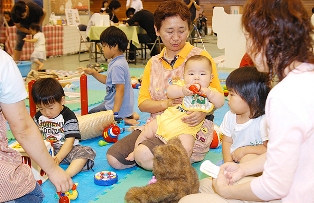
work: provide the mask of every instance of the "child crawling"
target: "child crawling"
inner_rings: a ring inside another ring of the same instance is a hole
[[[214,107],[221,107],[224,102],[224,97],[221,93],[210,87],[210,83],[213,77],[212,72],[212,68],[210,60],[204,56],[196,55],[189,58],[186,62],[184,74],[184,81],[180,80],[173,82],[174,83],[167,88],[167,95],[169,99],[183,98],[182,103],[172,107],[168,107],[161,115],[157,115],[155,119],[145,125],[143,130],[135,142],[135,149],[142,141],[156,136],[166,144],[171,138],[178,137],[181,141],[189,156],[191,156],[197,132],[201,129],[204,121],[196,126],[191,126],[183,122],[182,123],[182,118],[186,116],[186,111],[200,111],[212,114],[214,110]],[[190,90],[191,85],[199,86],[199,92],[195,93]],[[125,160],[134,161],[134,151],[133,150]]]

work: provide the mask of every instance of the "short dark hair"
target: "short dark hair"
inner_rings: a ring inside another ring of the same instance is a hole
[[[236,69],[230,73],[226,80],[226,86],[229,91],[232,90],[238,95],[245,101],[246,101],[250,109],[250,118],[256,118],[264,114],[265,114],[265,109],[266,99],[270,89],[268,85],[268,73],[259,72],[256,67],[252,67],[246,66],[248,67],[244,67]]]
[[[113,47],[117,45],[118,45],[119,50],[120,50],[123,52],[127,49],[128,43],[129,42],[127,38],[127,37],[123,31],[115,26],[110,26],[101,33],[100,38],[101,43],[110,46],[108,47]]]
[[[117,0],[112,0],[109,4],[109,6],[108,6],[110,10],[115,9],[117,9],[121,7],[121,3]]]
[[[154,19],[155,25],[157,30],[160,30],[162,22],[167,18],[169,17],[178,16],[184,21],[187,21],[188,23],[189,28],[191,24],[191,14],[186,4],[181,1],[175,0],[169,0],[161,3],[157,8],[154,13]]]
[[[190,61],[200,61],[204,60],[208,63],[210,71],[212,72],[212,64],[210,60],[205,56],[201,55],[194,55],[190,57],[190,59],[189,57],[185,63],[186,64]]]
[[[31,29],[37,31],[35,32],[39,32],[40,31],[40,27],[39,24],[35,23],[31,23],[29,27]]]
[[[15,17],[16,21],[17,20],[21,19],[22,15],[22,14],[26,12],[26,3],[23,1],[20,1],[16,2],[12,8],[11,12],[11,16]]]
[[[135,9],[131,7],[126,10],[126,15],[129,19],[131,17],[129,16],[135,13]]]
[[[33,85],[32,91],[31,93],[35,104],[40,104],[47,105],[52,104],[56,102],[61,103],[62,99],[65,95],[64,91],[59,81],[54,78],[41,78],[36,81]]]

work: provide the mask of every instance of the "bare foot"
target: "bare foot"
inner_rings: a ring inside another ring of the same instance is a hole
[[[124,120],[125,124],[135,126],[139,124],[139,122],[138,121],[134,119],[124,118]]]

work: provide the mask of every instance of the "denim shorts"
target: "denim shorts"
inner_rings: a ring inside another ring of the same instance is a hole
[[[43,202],[44,196],[43,192],[42,191],[41,187],[37,182],[36,185],[35,189],[31,192],[21,197],[14,200],[11,200],[3,203],[23,203],[27,202],[32,203],[39,203]]]

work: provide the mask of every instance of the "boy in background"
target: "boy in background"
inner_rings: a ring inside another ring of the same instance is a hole
[[[46,140],[51,142],[53,147],[55,156],[53,157],[56,164],[64,163],[69,165],[65,172],[71,177],[82,171],[91,169],[94,165],[94,161],[96,154],[92,148],[86,146],[82,146],[78,143],[81,138],[78,121],[73,111],[71,111],[68,107],[64,106],[65,102],[65,96],[64,91],[60,83],[55,78],[42,78],[35,82],[32,89],[32,97],[39,111],[34,115],[34,120],[45,139]]]
[[[81,67],[77,69],[87,74],[91,75],[100,82],[106,85],[106,95],[103,102],[99,105],[90,110],[89,113],[93,113],[101,111],[111,110],[114,112],[114,116],[117,117],[123,118],[126,124],[133,125],[137,125],[138,123],[139,115],[133,110],[134,106],[134,96],[133,89],[131,85],[131,78],[127,61],[123,53],[124,53],[127,48],[128,44],[128,40],[124,32],[115,26],[111,26],[104,30],[100,36],[100,40],[103,46],[103,51],[105,59],[113,59],[108,63],[108,68],[107,75],[104,75],[92,68],[85,68]]]

